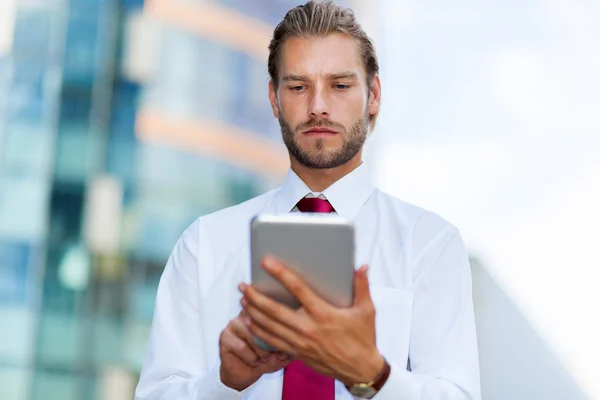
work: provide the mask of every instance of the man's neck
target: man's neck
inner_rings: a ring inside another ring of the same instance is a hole
[[[311,191],[320,193],[322,192],[334,183],[357,168],[362,162],[361,152],[359,152],[352,160],[338,167],[327,169],[316,169],[307,167],[301,164],[291,156],[291,168],[296,174],[308,187]]]

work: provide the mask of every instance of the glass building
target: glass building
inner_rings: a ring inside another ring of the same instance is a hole
[[[180,234],[197,216],[246,200],[277,184],[287,169],[287,155],[281,143],[277,121],[272,116],[267,95],[266,49],[273,27],[297,1],[245,0],[192,1],[174,0],[58,0],[3,0],[0,4],[0,128],[0,398],[15,400],[131,399],[140,370],[152,315],[157,285],[168,255]]]

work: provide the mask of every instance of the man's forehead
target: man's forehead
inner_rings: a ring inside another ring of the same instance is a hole
[[[324,37],[312,38],[302,38],[298,37],[290,38],[283,44],[280,62],[280,77],[287,74],[302,75],[329,75],[354,73],[359,76],[365,74],[357,40],[344,34],[332,34]]]

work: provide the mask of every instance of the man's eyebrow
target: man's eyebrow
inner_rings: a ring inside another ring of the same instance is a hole
[[[326,76],[328,80],[337,80],[342,79],[357,80],[358,76],[356,72],[350,71],[343,71],[345,72],[331,73],[327,74]],[[293,74],[289,74],[282,77],[281,80],[284,82],[298,81],[303,82],[307,82],[311,80],[306,76]]]
[[[306,76],[291,74],[289,74],[284,76],[280,79],[284,82],[298,81],[307,82],[309,81],[309,78]]]
[[[329,80],[336,80],[343,79],[355,80],[359,79],[357,73],[350,71],[345,71],[343,72],[327,74],[328,81]]]

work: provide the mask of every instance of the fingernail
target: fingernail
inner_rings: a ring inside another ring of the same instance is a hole
[[[280,361],[284,361],[288,359],[289,356],[287,354],[283,353],[279,354],[278,353],[277,357]]]
[[[264,364],[268,362],[270,357],[268,356],[266,356],[262,358],[258,361],[262,364]]]
[[[244,317],[243,320],[246,326],[251,326],[252,322],[250,317]]]
[[[242,297],[240,301],[241,305],[244,307],[245,307],[249,304],[248,303],[245,297]]]
[[[267,257],[265,257],[263,261],[263,265],[265,269],[271,269],[273,266],[273,260],[271,258]]]
[[[238,289],[242,292],[245,292],[247,288],[247,285],[244,283],[242,283],[238,285]]]

